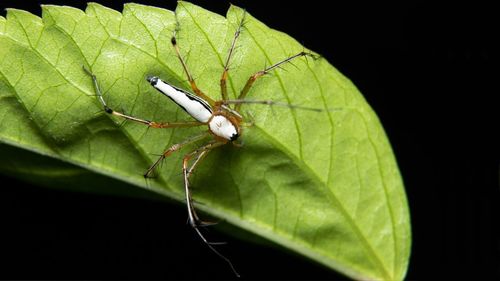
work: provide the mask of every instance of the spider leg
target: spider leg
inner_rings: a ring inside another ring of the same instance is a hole
[[[257,72],[250,76],[246,83],[244,87],[241,91],[239,96],[238,96],[237,100],[244,100],[249,91],[256,80],[261,77],[268,73],[272,70],[276,68],[280,67],[284,64],[289,62],[298,57],[307,56],[314,56],[313,54],[308,52],[303,51],[301,52],[296,54],[281,61],[263,69]],[[241,104],[242,103],[237,103],[235,106],[235,111],[239,111]]]
[[[243,13],[242,18],[234,34],[234,36],[227,57],[224,67],[224,68],[220,81],[222,100],[226,100],[228,99],[227,88],[227,81],[229,69],[229,63],[235,49],[236,42],[241,32],[241,30],[243,26],[246,14],[246,9]]]
[[[201,161],[203,160],[210,150],[202,150],[193,156],[194,160],[195,161],[192,161],[191,165],[188,169],[187,174],[188,179],[193,174],[194,170]],[[199,219],[194,211],[194,217],[197,218],[200,223],[199,226],[203,227],[207,226],[216,225],[217,223],[218,222],[213,222],[203,221],[199,220]],[[223,242],[211,242],[211,244],[226,244]]]
[[[297,105],[280,102],[271,100],[244,100],[238,99],[236,100],[228,100],[224,101],[224,104],[234,104],[238,105],[245,104],[260,104],[272,106],[279,106],[292,108],[296,109],[300,109],[313,111],[320,112],[324,109],[308,107]]]
[[[188,174],[188,178],[191,176],[194,170],[201,161],[207,155],[210,150],[202,150],[204,151],[199,152],[194,159],[194,160],[189,168],[187,172]]]
[[[173,34],[171,39],[171,43],[182,66],[192,89],[195,94],[206,101],[211,105],[212,105],[216,102],[214,100],[206,95],[199,89],[194,80],[188,69],[188,68],[183,58],[180,53],[180,49],[178,43],[177,44],[176,34],[178,30],[178,28],[176,28]],[[179,25],[178,22],[177,25]]]
[[[190,225],[194,227],[203,226],[210,223],[201,221],[198,216],[196,212],[194,207],[193,202],[189,188],[189,177],[200,162],[201,159],[211,150],[226,143],[213,140],[207,144],[189,153],[184,157],[183,162],[183,166],[184,184],[187,204],[188,210],[188,221]],[[192,166],[189,167],[189,161],[194,158],[195,160]]]
[[[193,228],[200,238],[210,249],[222,259],[227,262],[236,276],[241,277],[235,269],[231,261],[215,249],[214,245],[225,244],[218,242],[211,242],[207,240],[200,230],[200,226],[201,227],[213,224],[206,222],[200,220],[196,212],[194,207],[192,197],[189,188],[189,177],[200,162],[204,158],[208,152],[217,147],[225,144],[225,143],[216,141],[214,140],[190,153],[185,156],[183,160],[183,166],[184,184],[186,197],[186,201],[188,212],[188,221],[189,225]],[[194,158],[195,160],[191,166],[188,165],[190,160]]]
[[[146,178],[151,177],[154,171],[161,162],[168,156],[174,152],[180,149],[186,145],[190,144],[197,141],[201,140],[209,136],[209,132],[205,130],[202,134],[196,135],[187,139],[180,143],[175,144],[173,145],[161,154],[159,158],[151,165],[145,173],[144,176]]]
[[[102,105],[105,112],[109,114],[117,116],[128,120],[146,125],[153,128],[171,128],[186,127],[201,126],[206,124],[204,123],[195,121],[173,122],[159,122],[151,121],[139,118],[125,114],[121,112],[116,111],[109,107],[103,97],[96,76],[88,69],[83,66],[83,70],[92,78],[94,87],[96,92],[96,95],[99,101]]]

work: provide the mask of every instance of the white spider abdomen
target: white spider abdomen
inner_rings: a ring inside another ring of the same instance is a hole
[[[193,94],[181,89],[167,83],[155,76],[150,76],[152,77],[147,77],[148,82],[160,92],[168,97],[179,106],[195,119],[200,122],[204,123],[208,121],[212,115],[212,110],[210,106],[206,101],[199,97]]]
[[[209,122],[209,128],[211,132],[218,136],[228,140],[232,141],[236,140],[239,136],[239,135],[235,126],[225,117],[221,115],[215,115]]]

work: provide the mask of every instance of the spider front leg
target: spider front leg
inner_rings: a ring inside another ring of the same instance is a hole
[[[120,112],[114,110],[108,106],[103,97],[98,83],[97,78],[91,71],[84,67],[83,66],[83,70],[92,78],[94,87],[97,97],[99,101],[102,105],[105,112],[109,114],[117,116],[128,120],[146,125],[153,128],[167,128],[190,127],[206,125],[204,123],[195,121],[173,122],[159,122],[151,121],[124,114]]]
[[[244,87],[241,91],[239,96],[238,96],[237,100],[244,100],[246,96],[256,80],[261,77],[267,74],[272,70],[279,67],[283,64],[287,63],[298,57],[307,56],[314,56],[313,54],[308,52],[303,51],[283,60],[253,74],[247,81]],[[240,108],[242,103],[237,103],[235,106],[235,111],[239,111]]]
[[[229,68],[229,63],[232,56],[235,48],[236,42],[241,32],[246,14],[246,9],[243,13],[243,14],[242,18],[235,32],[230,49],[229,50],[227,58],[225,63],[223,72],[220,81],[221,92],[222,100],[228,100],[227,87],[227,83]]]
[[[176,35],[178,28],[176,28],[171,39],[171,43],[181,64],[190,84],[191,87],[194,93],[198,96],[206,101],[211,105],[212,105],[216,102],[215,101],[206,95],[199,89],[194,80],[188,69],[186,64],[180,53],[180,50],[177,42]]]

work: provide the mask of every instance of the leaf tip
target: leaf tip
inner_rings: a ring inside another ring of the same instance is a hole
[[[180,0],[177,1],[177,5],[176,9],[180,7],[185,8],[186,8],[186,5],[194,5],[191,3],[186,1]]]
[[[95,2],[88,2],[87,5],[87,9],[92,8],[97,8],[104,7],[100,4]]]
[[[31,21],[39,23],[42,20],[37,15],[33,14],[32,13],[21,9],[11,8],[7,8],[6,11],[7,12],[6,17],[7,20],[11,19],[12,20],[20,22],[27,22]]]
[[[7,14],[7,17],[9,17],[9,15],[13,15],[25,13],[26,14],[32,14],[27,11],[21,9],[13,8],[6,8],[5,10]]]
[[[40,5],[43,13],[43,11],[56,10],[68,10],[81,12],[81,10],[77,8],[69,6],[62,5],[46,4],[42,4]]]
[[[107,7],[101,4],[94,2],[88,2],[85,11],[86,14],[99,16],[100,15],[106,15],[118,18],[122,18],[122,13],[113,9]]]
[[[114,10],[109,8],[99,3],[95,2],[88,2],[87,5],[87,9],[91,8],[94,9],[106,9],[116,11]]]
[[[232,3],[231,2],[228,10],[228,11],[235,10],[244,10],[246,9],[242,8],[241,7],[236,5]]]
[[[42,4],[40,5],[42,13],[42,19],[46,13],[50,14],[53,10],[64,8],[70,8],[75,9],[75,8],[63,6],[61,6],[50,4]]]
[[[234,13],[235,14],[240,14],[247,11],[246,10],[246,9],[236,5],[232,3],[231,2],[227,12],[227,15]]]

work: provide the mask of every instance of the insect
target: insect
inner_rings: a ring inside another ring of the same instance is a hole
[[[188,217],[188,222],[207,246],[215,253],[227,262],[236,275],[239,276],[230,260],[217,251],[213,246],[220,243],[209,242],[200,231],[200,227],[213,224],[201,220],[198,216],[194,207],[190,189],[189,179],[195,169],[206,155],[212,150],[220,146],[230,143],[237,145],[236,141],[240,138],[243,132],[242,128],[245,123],[243,117],[239,112],[242,105],[247,104],[282,105],[294,108],[299,108],[317,111],[321,110],[276,102],[271,100],[249,100],[245,99],[256,80],[273,70],[299,57],[308,56],[316,57],[311,53],[303,51],[282,60],[251,75],[236,99],[232,100],[228,98],[227,87],[227,81],[229,73],[229,64],[234,52],[237,40],[242,30],[246,13],[245,11],[234,34],[225,62],[220,80],[221,100],[214,100],[198,88],[181,54],[176,37],[178,28],[175,29],[171,38],[171,43],[177,57],[191,86],[192,92],[181,89],[170,84],[155,76],[149,76],[145,79],[158,91],[169,98],[191,116],[196,121],[184,122],[157,122],[139,118],[116,111],[108,106],[102,95],[97,78],[90,70],[84,67],[85,72],[91,76],[97,97],[106,113],[113,115],[154,128],[175,128],[184,127],[207,126],[207,130],[172,146],[162,153],[158,159],[150,166],[144,174],[145,178],[151,177],[154,171],[163,160],[174,152],[179,150],[185,146],[204,139],[209,139],[205,144],[183,156],[182,169]]]

